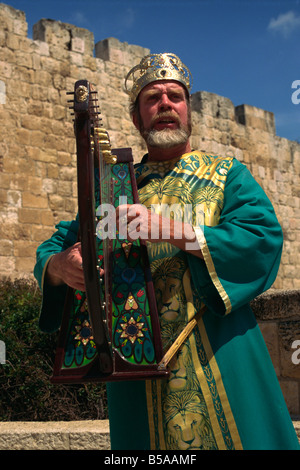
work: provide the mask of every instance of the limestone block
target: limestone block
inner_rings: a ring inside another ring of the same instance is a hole
[[[13,251],[13,242],[9,240],[0,240],[0,256],[11,256],[14,254]]]
[[[16,257],[15,266],[15,268],[16,272],[20,273],[20,277],[24,277],[25,279],[28,275],[28,273],[32,273],[34,268],[35,262],[35,252],[34,250],[34,255],[32,255],[28,257]]]
[[[18,214],[18,218],[20,223],[23,224],[28,224],[41,223],[41,214],[40,210],[36,209],[28,208],[23,208],[23,207],[19,209]]]
[[[0,83],[0,102],[1,106],[2,104],[6,104],[6,86],[5,82],[1,80]],[[1,63],[0,66],[1,68]]]
[[[280,290],[276,291],[270,290],[259,296],[251,302],[251,306],[257,319],[261,321],[270,320],[299,319],[300,292],[296,290]]]
[[[50,45],[57,45],[61,44],[62,48],[66,48],[69,49],[69,44],[71,39],[69,30],[63,26],[61,22],[56,21],[48,19],[43,19],[36,23],[33,27],[33,40],[40,40],[46,42]]]
[[[72,156],[68,153],[64,151],[58,151],[57,154],[57,161],[54,163],[58,163],[60,165],[71,165],[72,163]],[[75,142],[74,145],[75,147]],[[75,140],[74,138],[73,140]]]
[[[58,176],[59,181],[66,181],[71,182],[76,180],[77,178],[77,169],[75,168],[61,167],[59,171],[59,178]],[[65,184],[64,182],[63,184]]]
[[[46,87],[50,86],[52,83],[52,75],[50,71],[40,69],[42,70],[39,70],[35,71],[35,79],[37,83],[41,86]]]
[[[0,422],[0,450],[107,450],[110,448],[109,427],[108,420],[102,421],[51,422]]]
[[[85,50],[85,46],[83,38],[75,37],[71,39],[71,49],[73,52],[77,52],[83,54]]]
[[[50,194],[49,197],[49,208],[55,211],[61,210],[60,211],[64,210],[65,206],[64,198],[60,195],[54,194]]]
[[[123,43],[115,38],[111,37],[98,42],[97,42],[95,46],[95,56],[105,61],[109,61],[128,66],[128,72],[131,67],[138,64],[141,58],[149,54],[150,50],[141,46],[129,45],[125,42]]]
[[[279,332],[279,345],[280,349],[281,371],[281,376],[286,377],[297,379],[300,381],[300,364],[295,363],[294,357],[295,349],[292,347],[295,340],[300,340],[300,319],[295,321],[290,321],[280,322],[278,330]]]
[[[41,243],[51,237],[53,233],[53,226],[52,228],[53,222],[53,217],[51,217],[51,221],[52,221],[51,227],[46,228],[44,227],[34,225],[32,228],[32,241],[37,242]],[[33,243],[32,246],[33,252],[33,256],[35,256],[36,252],[36,243]]]
[[[33,26],[33,40],[40,40],[48,43],[49,45],[60,46],[65,49],[87,54],[92,55],[93,51],[94,38],[93,33],[85,29],[76,27],[76,26],[51,20],[43,19]]]
[[[14,243],[14,255],[19,258],[28,257],[28,258],[32,257],[32,259],[35,255],[36,251],[36,244],[27,240],[15,240]]]
[[[40,130],[33,130],[31,131],[30,132],[30,145],[41,149],[46,146],[47,138],[47,134],[45,139],[45,133]],[[56,148],[53,146],[51,146],[51,149]],[[43,159],[44,159],[44,155],[42,158]],[[47,157],[46,160],[48,160]],[[41,153],[40,156],[41,157]]]
[[[295,168],[295,173],[298,174],[300,173],[300,149],[293,152],[293,160],[292,160],[294,168]],[[300,148],[300,145],[299,146]]]
[[[34,101],[39,102],[47,101],[48,99],[48,91],[47,87],[43,86],[42,86],[38,83],[32,88],[31,93],[31,95],[32,96],[28,97]]]
[[[6,43],[7,47],[13,50],[19,50],[20,48],[20,36],[18,35],[11,34],[7,36],[7,38]]]
[[[41,225],[44,227],[50,226],[53,227],[54,225],[54,216],[52,211],[50,210],[44,210],[43,212],[42,210],[40,215]],[[32,230],[33,232],[35,228],[33,226]],[[52,228],[52,232],[53,234],[53,230]],[[45,237],[44,241],[46,239]]]
[[[27,158],[20,158],[18,161],[17,159],[13,160],[6,157],[3,160],[3,170],[8,174],[10,174],[10,183],[12,183],[8,186],[10,187],[14,184],[15,178],[18,178],[18,174],[21,167],[22,169],[23,176],[25,174],[32,174],[34,166],[33,162],[28,160]]]
[[[7,191],[3,189],[0,189],[0,204],[1,204],[3,208],[4,206],[7,202]]]
[[[78,211],[78,205],[77,194],[76,192],[75,198],[68,197],[65,202],[65,209],[69,214],[69,219],[74,219]],[[72,195],[73,197],[73,194]]]
[[[265,131],[275,135],[276,131],[275,126],[275,122],[274,113],[270,112],[264,110],[253,106],[243,104],[235,108],[236,118],[239,123]]]
[[[83,58],[82,66],[86,68],[89,71],[85,73],[85,77],[92,83],[96,82],[94,78],[89,78],[91,73],[92,72],[96,72],[97,70],[97,63],[95,58],[91,56],[88,56],[84,55]]]
[[[6,84],[7,97],[10,101],[11,104],[13,99],[15,102],[17,99],[22,100],[22,98],[30,98],[32,94],[33,85],[29,83],[23,81],[19,81],[17,87],[13,85],[13,81],[8,81]],[[19,107],[19,112],[23,112],[20,109]],[[15,79],[14,75],[12,78]],[[24,62],[25,62],[26,65],[26,59]],[[25,112],[25,107],[24,110]]]
[[[71,52],[70,55],[70,62],[71,64],[76,66],[77,67],[82,67],[83,65],[83,59],[84,61],[82,54],[81,54],[77,52]],[[73,75],[75,75],[74,73],[73,71]]]
[[[281,388],[282,392],[284,396],[287,407],[291,415],[299,415],[300,413],[300,408],[299,404],[300,400],[299,391],[299,384],[297,381],[285,380],[283,379],[279,381]],[[296,429],[298,432],[299,438],[300,436],[300,424],[298,421],[297,425],[298,424]]]
[[[0,224],[0,238],[3,239],[8,239],[13,240],[18,239],[30,239],[31,229],[30,225],[25,226],[25,225],[18,223],[20,222],[13,223],[9,223],[8,221]]]
[[[5,31],[1,27],[0,34],[0,47],[3,49],[6,44],[6,36],[7,36]]]
[[[46,208],[48,207],[48,203],[47,198],[43,195],[35,195],[30,192],[24,190],[23,194],[23,198],[22,204],[24,208]]]
[[[39,61],[39,66],[41,62],[40,59],[41,56],[49,56],[50,54],[49,49],[49,45],[45,42],[37,39],[33,41],[31,47],[33,48],[31,49],[35,51],[35,54],[33,54],[34,60],[36,60],[36,56],[37,56]]]
[[[27,24],[25,14],[23,11],[17,10],[10,6],[2,3],[0,5],[0,14],[1,28],[12,33],[18,34],[20,35],[27,36]]]
[[[57,186],[58,182],[48,178],[44,178],[42,181],[41,188],[41,192],[45,194],[57,193]],[[39,180],[41,181],[40,177]]]
[[[16,260],[14,256],[10,256],[4,255],[6,256],[0,256],[0,275],[3,276],[10,276],[12,272],[14,272],[16,268]]]
[[[21,81],[25,82],[29,84],[34,84],[35,82],[35,71],[33,70],[31,70],[24,66],[18,66],[14,68],[13,75],[13,79],[17,81]]]
[[[11,190],[7,191],[7,203],[12,207],[21,207],[22,203],[22,195],[21,191],[20,191]]]
[[[192,94],[191,98],[191,102],[192,110],[199,112],[202,114],[206,114],[213,117],[215,120],[220,119],[224,119],[235,120],[235,109],[233,104],[231,100],[227,98],[211,93],[202,91]]]
[[[293,279],[293,283],[292,288],[298,290],[300,290],[300,279],[295,279],[297,278]]]

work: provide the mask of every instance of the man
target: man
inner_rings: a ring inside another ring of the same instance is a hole
[[[267,350],[248,302],[271,286],[275,279],[280,261],[282,245],[282,233],[270,201],[245,167],[233,158],[216,157],[191,150],[189,138],[191,132],[190,91],[190,72],[174,54],[154,54],[144,58],[126,77],[126,85],[131,101],[131,113],[134,124],[146,141],[148,152],[136,167],[136,175],[141,205],[121,205],[117,210],[117,223],[120,228],[125,219],[128,239],[142,238],[148,241],[148,249],[162,333],[163,345],[166,351],[188,322],[193,319],[205,304],[206,310],[189,336],[169,364],[170,375],[167,380],[109,383],[107,387],[112,449],[177,449],[181,450],[220,449],[297,449],[299,445]],[[43,290],[43,302],[40,323],[42,329],[49,331],[59,327],[61,316],[61,299],[65,284],[84,290],[80,244],[76,243],[77,222],[62,222],[53,237],[38,248],[35,273]]]

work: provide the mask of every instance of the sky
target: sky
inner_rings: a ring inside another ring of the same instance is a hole
[[[300,142],[300,0],[125,0],[2,0],[2,2],[25,12],[28,25],[28,36],[32,39],[32,26],[41,19],[45,18],[73,24],[93,32],[96,43],[105,38],[114,37],[123,42],[149,48],[152,53],[172,52],[178,55],[194,76],[192,92],[206,91],[220,95],[230,99],[234,105],[248,104],[275,113],[276,135]]]

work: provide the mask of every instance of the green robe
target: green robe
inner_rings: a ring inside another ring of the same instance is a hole
[[[159,213],[172,206],[171,217],[191,222],[194,226],[204,259],[182,251],[166,242],[147,244],[161,326],[163,345],[166,351],[184,326],[204,304],[208,308],[189,337],[169,365],[170,377],[165,379],[107,384],[112,449],[174,449],[185,450],[210,449],[299,449],[299,444],[269,354],[248,302],[270,287],[276,278],[282,250],[282,233],[270,201],[244,165],[231,158],[212,157],[195,151],[168,162],[142,162],[136,166],[136,175],[141,203]],[[54,288],[44,283],[43,277],[49,257],[76,242],[78,222],[60,222],[55,235],[38,248],[35,274],[44,293],[40,321],[41,330],[52,331],[59,328],[65,287]]]

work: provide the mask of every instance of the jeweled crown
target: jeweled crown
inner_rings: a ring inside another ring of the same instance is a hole
[[[160,80],[174,80],[179,82],[184,85],[189,93],[192,85],[192,76],[189,70],[175,54],[171,53],[163,53],[159,54],[151,54],[144,57],[141,62],[130,70],[125,79],[125,89],[133,103],[136,99],[141,90],[147,85],[152,82]],[[132,80],[132,84],[128,83]]]

